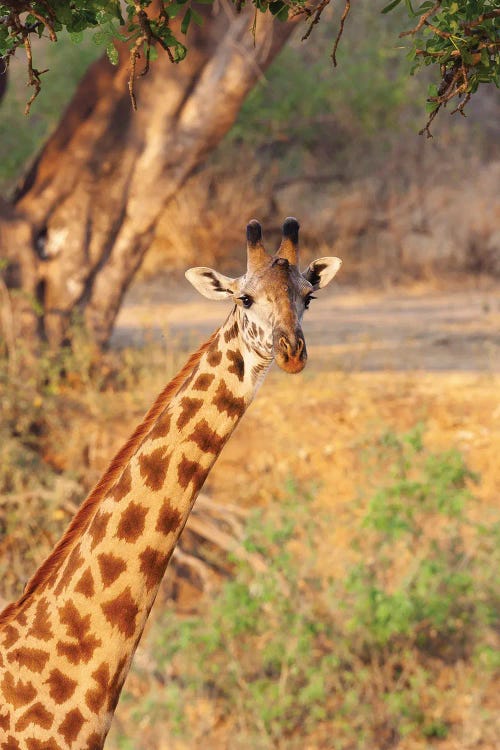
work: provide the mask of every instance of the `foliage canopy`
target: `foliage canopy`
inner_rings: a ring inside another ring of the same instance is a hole
[[[45,71],[38,70],[33,63],[31,38],[46,35],[56,43],[60,31],[65,30],[78,42],[86,30],[92,29],[94,42],[104,48],[111,62],[116,65],[120,56],[116,44],[121,41],[128,47],[130,58],[129,88],[133,107],[135,103],[133,84],[136,76],[145,74],[159,47],[165,51],[172,63],[180,63],[187,54],[185,36],[192,24],[204,25],[199,5],[211,5],[214,0],[126,0],[123,4],[116,0],[75,0],[69,4],[64,0],[0,0],[0,55],[5,65],[18,48],[24,47],[27,60],[29,83],[34,89],[26,107],[26,112],[41,89],[41,76]],[[413,62],[412,72],[426,66],[434,66],[438,83],[430,85],[427,106],[429,119],[423,131],[430,135],[429,126],[438,111],[452,99],[457,98],[459,103],[453,111],[462,113],[465,106],[482,82],[500,85],[500,12],[496,0],[442,0],[419,2],[408,0],[392,0],[380,10],[386,14],[404,2],[414,27],[401,32],[400,37],[410,37],[413,43],[408,55]],[[254,22],[249,33],[258,34],[258,13],[270,13],[283,22],[302,15],[308,25],[302,39],[307,39],[331,0],[231,0],[237,11],[250,2],[255,8]],[[344,6],[332,53],[332,60],[336,65],[336,51],[351,5],[351,0],[344,0]],[[142,53],[145,59],[144,69],[136,72],[136,64]],[[171,22],[177,19],[173,29]]]

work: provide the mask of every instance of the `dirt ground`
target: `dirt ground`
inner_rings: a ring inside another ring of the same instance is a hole
[[[292,377],[274,367],[211,474],[203,490],[219,501],[264,504],[281,495],[290,476],[316,489],[318,507],[335,507],[338,522],[319,543],[318,559],[335,573],[345,561],[354,502],[371,482],[366,460],[373,442],[388,429],[401,433],[422,422],[425,426],[425,441],[430,449],[445,450],[454,446],[462,452],[471,468],[481,474],[481,483],[474,489],[487,506],[497,507],[500,472],[500,287],[489,284],[473,288],[457,288],[444,291],[421,287],[380,291],[358,291],[337,286],[320,293],[305,316],[304,329],[310,357],[304,372]],[[202,299],[181,276],[175,283],[158,280],[152,284],[133,287],[120,314],[113,344],[141,343],[148,336],[188,348],[196,346],[224,319],[226,306]],[[383,478],[373,476],[374,484]]]
[[[474,288],[458,288],[441,291],[422,285],[404,289],[359,291],[334,285],[318,293],[318,299],[305,314],[304,327],[310,358],[307,371],[445,371],[500,373],[500,286],[484,283]],[[184,346],[195,345],[220,324],[229,308],[227,303],[215,303],[200,297],[182,276],[176,276],[174,280],[164,278],[148,284],[140,283],[131,289],[120,312],[112,342],[117,346],[133,343],[140,344],[146,336]]]

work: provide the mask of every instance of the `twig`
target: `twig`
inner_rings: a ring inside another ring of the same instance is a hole
[[[440,37],[445,39],[449,39],[455,36],[451,33],[443,31],[438,28],[432,24],[426,21],[424,22],[426,26],[426,27],[433,31],[436,35]]]
[[[41,88],[40,76],[48,70],[39,71],[33,67],[31,44],[27,32],[24,39],[24,45],[26,50],[26,54],[28,62],[28,70],[29,76],[28,85],[34,86],[35,90],[25,106],[25,116],[29,114],[31,105],[40,92]]]
[[[36,18],[43,24],[44,24],[48,31],[50,39],[53,43],[57,41],[57,36],[51,23],[42,15],[32,8],[30,8],[30,14]]]
[[[335,40],[334,45],[331,56],[333,64],[336,68],[337,65],[336,52],[342,36],[344,29],[345,22],[350,11],[351,4],[350,0],[346,0],[344,9],[343,13],[341,17],[339,29],[337,36]]]
[[[400,38],[418,33],[426,22],[429,17],[435,14],[441,5],[441,0],[437,0],[434,6],[423,14],[420,18],[418,24],[414,28],[404,32],[399,33]]]
[[[139,36],[131,49],[130,56],[130,73],[128,83],[129,94],[133,110],[137,112],[137,106],[134,88],[135,73],[137,60],[140,56],[139,49],[141,45],[145,40],[145,36]]]
[[[256,39],[257,19],[257,7],[254,12],[254,15],[252,25],[250,30],[253,38],[253,43],[254,49],[256,46]]]
[[[323,11],[329,4],[331,0],[322,0],[314,12],[313,17],[304,36],[300,40],[304,41],[308,39],[311,33],[314,26],[319,22],[321,15]],[[351,1],[350,0],[346,0],[346,4]]]
[[[452,110],[450,114],[460,113],[463,117],[467,117],[464,111],[463,110],[470,100],[471,96],[471,92],[468,92],[465,97],[463,101],[461,104],[457,106],[454,110]]]
[[[473,21],[462,22],[461,27],[466,30],[466,31],[479,25],[486,20],[493,19],[500,16],[500,9],[496,9],[489,12],[483,14],[476,19],[472,20]]]
[[[137,104],[134,89],[134,81],[136,77],[136,67],[137,61],[140,56],[139,50],[142,44],[146,44],[146,61],[143,69],[139,75],[141,77],[147,74],[150,68],[150,52],[153,40],[159,43],[162,48],[167,52],[170,62],[175,63],[175,60],[169,47],[159,35],[155,34],[151,26],[150,20],[146,13],[142,8],[138,1],[134,5],[136,11],[137,21],[142,33],[139,35],[130,51],[130,73],[128,82],[128,86],[132,107],[137,112]],[[162,5],[159,14],[159,18],[163,18],[165,24],[168,24],[168,18]]]
[[[422,136],[425,132],[427,138],[433,138],[432,134],[430,130],[430,126],[432,122],[440,110],[442,105],[439,105],[436,109],[432,111],[424,127],[420,130],[418,134]]]

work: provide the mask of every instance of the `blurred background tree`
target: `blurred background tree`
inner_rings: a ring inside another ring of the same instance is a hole
[[[82,317],[91,336],[101,345],[108,341],[121,301],[149,247],[180,217],[196,228],[199,240],[211,241],[205,194],[214,193],[214,163],[210,180],[199,187],[200,201],[192,201],[193,183],[185,185],[233,124],[249,92],[260,81],[226,144],[233,175],[236,154],[245,166],[239,178],[265,181],[264,202],[274,201],[276,187],[263,172],[269,159],[286,155],[287,180],[298,175],[316,187],[333,176],[342,181],[353,178],[360,160],[365,161],[364,144],[371,139],[382,154],[388,149],[387,136],[409,117],[417,130],[414,107],[406,104],[425,100],[424,90],[413,83],[397,37],[412,15],[407,50],[413,65],[438,68],[427,99],[430,120],[448,100],[461,96],[458,110],[482,82],[498,83],[498,11],[492,2],[426,2],[413,9],[411,3],[392,2],[374,9],[372,3],[361,3],[346,32],[343,49],[335,49],[351,6],[347,1],[330,14],[327,1],[314,5],[283,2],[227,5],[136,2],[125,2],[125,25],[119,3],[97,1],[88,3],[1,3],[0,49],[8,61],[20,46],[25,50],[32,93],[26,102],[34,107],[29,130],[12,117],[15,95],[4,104],[5,115],[1,136],[5,151],[2,179],[10,197],[0,204],[0,239],[6,288],[10,291],[12,335],[47,341],[55,348],[68,339],[70,322],[75,313]],[[314,35],[300,56],[287,50],[265,82],[263,74],[301,19],[305,17],[304,38],[314,26]],[[57,53],[44,49],[34,55],[31,38],[45,34],[56,42]],[[60,61],[60,76],[42,77],[43,54]],[[138,57],[147,68],[158,47],[164,50],[138,85]],[[231,187],[233,209],[243,210],[238,227],[248,219],[248,196],[239,204]],[[389,12],[382,34],[373,32],[373,19],[380,10]],[[328,66],[329,52],[341,62],[334,78]],[[33,154],[50,128],[56,128],[34,159]],[[59,113],[83,74],[70,103],[57,123]],[[104,46],[107,53],[95,61],[96,51]],[[12,88],[20,81],[14,70]],[[84,34],[91,27],[92,44]],[[43,91],[34,103],[43,79]]]

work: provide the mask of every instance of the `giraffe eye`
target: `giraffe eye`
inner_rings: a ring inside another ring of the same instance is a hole
[[[242,301],[243,308],[247,308],[247,309],[251,307],[253,303],[253,299],[248,295],[243,295],[238,298]]]
[[[312,295],[313,294],[309,294],[305,299],[305,309],[308,309],[311,301],[312,300],[317,298]]]

